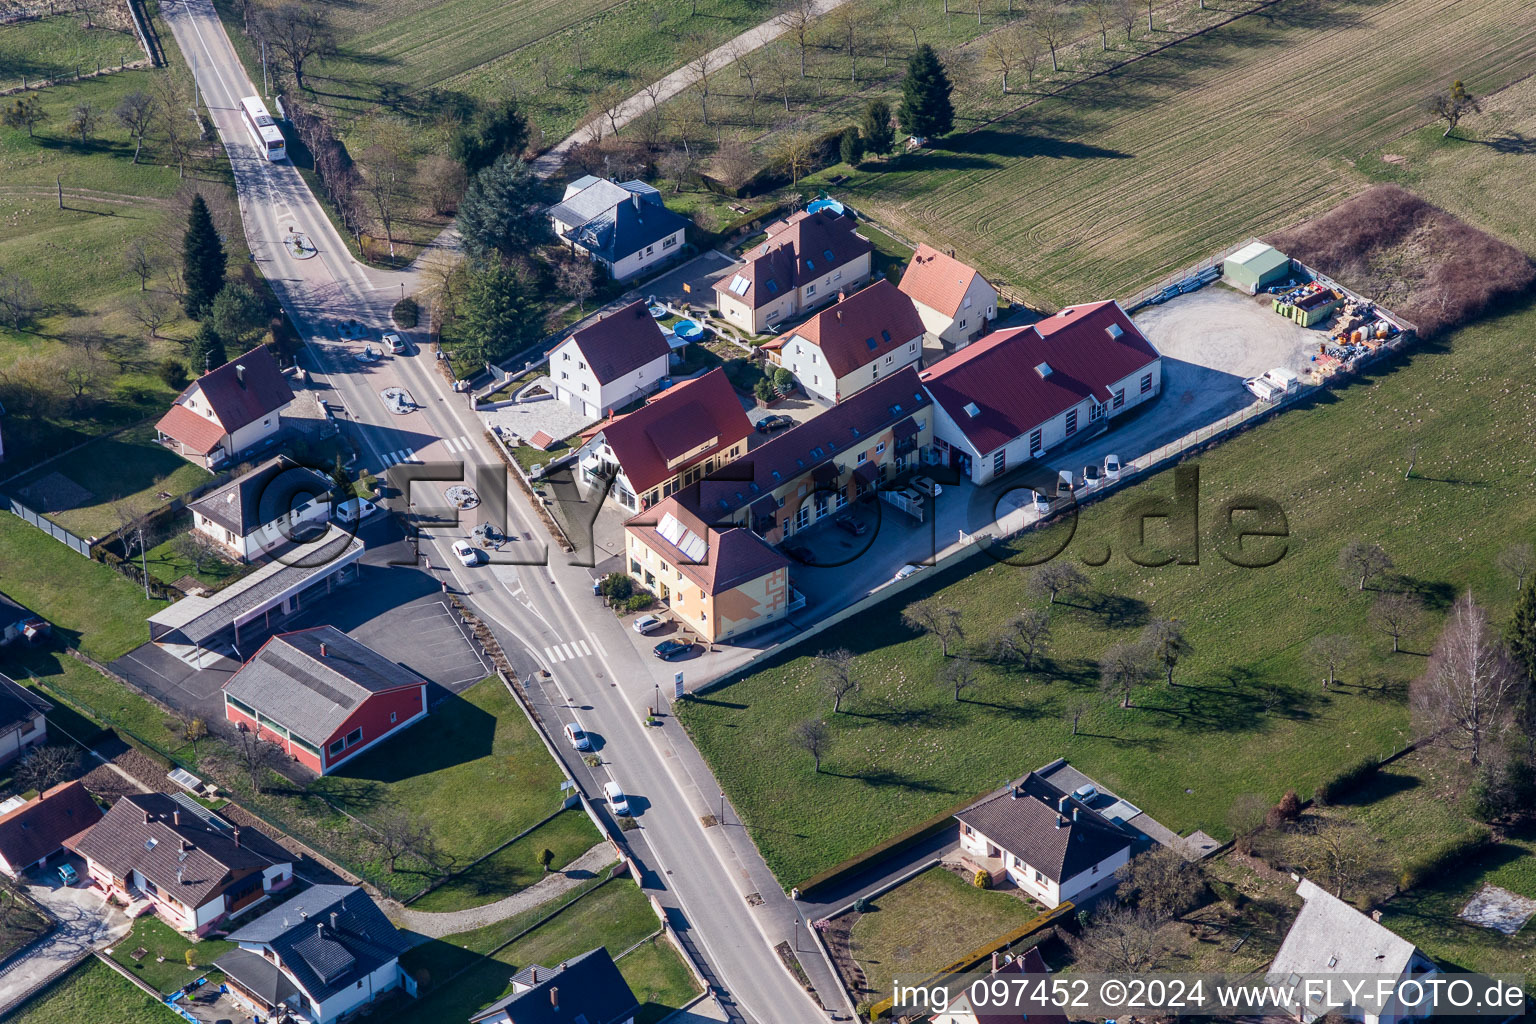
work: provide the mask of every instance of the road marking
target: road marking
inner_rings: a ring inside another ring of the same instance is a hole
[[[590,656],[592,652],[586,646],[585,642],[577,640],[575,644],[579,649],[582,656]]]
[[[566,660],[553,648],[546,646],[544,649],[547,657],[549,657],[552,661],[559,662]]]
[[[449,438],[444,440],[444,446],[451,453],[468,453],[471,449],[471,442],[467,436],[462,435],[456,438]]]

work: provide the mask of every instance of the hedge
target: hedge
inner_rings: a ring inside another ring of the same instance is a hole
[[[1377,775],[1381,763],[1374,758],[1367,758],[1338,772],[1318,785],[1314,793],[1314,801],[1319,805],[1325,806],[1336,802],[1358,789]]]
[[[1492,844],[1492,831],[1485,827],[1479,827],[1465,836],[1449,842],[1409,861],[1404,865],[1399,881],[1400,890],[1409,890],[1441,876],[1447,871],[1480,854]]]

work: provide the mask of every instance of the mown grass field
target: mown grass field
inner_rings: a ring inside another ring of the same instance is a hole
[[[433,912],[454,911],[498,901],[538,882],[545,875],[540,858],[545,848],[554,853],[550,868],[556,872],[583,854],[600,839],[584,811],[571,808],[469,870],[413,902],[412,909]]]
[[[180,1019],[175,1013],[114,972],[111,968],[89,956],[84,962],[46,992],[22,1006],[11,1019],[19,1024],[70,1024],[101,1019],[105,1008],[110,1008],[110,1018],[116,1024],[173,1024]]]
[[[115,944],[110,955],[120,965],[164,994],[169,994],[208,972],[209,964],[234,947],[234,943],[213,939],[192,943],[154,915],[147,915],[136,920],[130,933]],[[184,958],[189,949],[193,951],[197,970],[188,967]],[[138,961],[131,954],[141,947],[147,951]]]
[[[1035,103],[987,127],[950,137],[941,149],[898,158],[888,169],[856,172],[837,192],[909,236],[947,245],[1036,304],[1054,305],[1131,292],[1230,243],[1318,212],[1363,187],[1366,177],[1350,165],[1425,123],[1421,102],[1457,77],[1485,95],[1527,74],[1536,51],[1536,28],[1515,0],[1467,6],[1440,0],[1348,0],[1338,4],[1286,1]]]
[[[117,67],[143,58],[143,54],[133,33],[98,24],[87,30],[78,16],[60,15],[13,23],[0,30],[0,89],[19,86],[24,75],[28,83],[94,72],[99,67]]]

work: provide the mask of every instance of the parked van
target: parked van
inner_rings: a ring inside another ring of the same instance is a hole
[[[1284,367],[1278,367],[1267,371],[1261,376],[1247,379],[1243,382],[1245,387],[1258,398],[1267,402],[1275,402],[1287,395],[1300,390],[1300,381],[1295,373]]]
[[[1062,470],[1058,472],[1057,495],[1059,497],[1070,496],[1074,490],[1074,476],[1072,470]]]

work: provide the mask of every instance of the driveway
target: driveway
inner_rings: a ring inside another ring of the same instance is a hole
[[[29,895],[43,905],[56,920],[56,927],[39,945],[10,963],[0,977],[0,1015],[11,1010],[42,984],[67,969],[95,949],[105,948],[129,931],[130,922],[120,909],[107,903],[102,891],[81,884],[65,888],[52,873],[59,861],[25,877],[24,886]],[[69,859],[84,878],[84,864],[76,857]]]
[[[718,250],[709,250],[635,290],[647,297],[653,297],[676,306],[686,303],[696,307],[710,308],[715,305],[713,283],[741,263]]]

